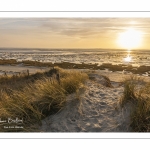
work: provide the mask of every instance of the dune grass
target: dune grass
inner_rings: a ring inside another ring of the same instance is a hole
[[[130,125],[133,131],[136,132],[149,132],[150,130],[150,82],[147,83],[142,79],[135,76],[131,76],[130,78],[125,79],[124,84],[124,93],[120,103],[122,107],[127,103],[131,103],[132,111],[130,117]]]
[[[17,77],[16,81],[13,78],[5,79],[0,79],[1,83],[7,82],[5,84],[5,88],[1,84],[0,89],[0,118],[3,119],[12,118],[14,119],[18,117],[18,118],[23,119],[23,125],[22,123],[23,129],[5,129],[4,126],[5,124],[0,124],[0,131],[2,132],[15,131],[25,131],[23,132],[30,131],[37,131],[37,126],[40,125],[42,119],[49,115],[53,114],[57,112],[63,108],[65,106],[66,100],[67,95],[76,92],[79,88],[85,81],[88,77],[87,74],[78,72],[79,71],[69,71],[58,68],[55,69],[58,70],[60,74],[60,83],[54,78],[52,74],[50,76],[50,71],[26,77]],[[17,83],[14,85],[10,83],[14,83],[14,81]],[[15,86],[17,85],[22,85],[20,86]],[[10,124],[12,125],[10,126],[14,125],[16,124]],[[7,122],[6,126],[8,126]]]

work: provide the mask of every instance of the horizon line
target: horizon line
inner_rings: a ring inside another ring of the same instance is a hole
[[[112,50],[128,50],[128,49],[122,48],[40,48],[36,47],[32,48],[18,47],[0,47],[0,51],[2,49],[46,49],[44,50],[48,49],[46,50],[51,49],[63,49],[61,50],[66,49],[100,49],[109,50],[107,49]],[[150,49],[145,49],[139,48],[141,49],[130,49],[131,50],[150,50]]]

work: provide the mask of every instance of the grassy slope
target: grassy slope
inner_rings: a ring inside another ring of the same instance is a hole
[[[0,78],[0,117],[1,119],[5,119],[9,117],[15,119],[16,117],[23,118],[23,124],[24,128],[23,131],[35,131],[36,127],[35,124],[40,124],[41,120],[42,119],[47,116],[51,114],[55,113],[64,107],[66,101],[66,97],[67,95],[77,91],[81,84],[85,83],[84,82],[88,77],[85,73],[81,73],[76,71],[68,71],[57,68],[58,71],[59,69],[60,77],[60,84],[53,78],[51,73],[50,71],[48,72],[36,74],[29,76],[11,77]],[[4,129],[4,125],[0,125],[0,131],[22,131],[22,129]]]
[[[131,77],[125,80],[124,83],[124,94],[122,99],[121,100],[121,105],[124,106],[124,104],[129,103],[131,103],[132,107],[131,119],[131,123],[130,125],[133,131],[136,132],[149,132],[150,130],[150,83],[146,83],[141,79],[134,76],[131,76]]]

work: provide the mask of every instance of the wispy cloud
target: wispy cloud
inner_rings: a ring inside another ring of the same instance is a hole
[[[119,33],[123,31],[127,28],[129,27],[133,27],[139,30],[144,31],[145,35],[150,38],[150,30],[149,26],[150,22],[150,18],[0,18],[0,39],[6,39],[7,41],[11,40],[10,38],[14,39],[19,37],[20,38],[28,38],[33,41],[33,38],[38,39],[43,39],[43,40],[56,38],[59,40],[68,39],[72,39],[72,40],[77,38],[80,39],[93,39],[98,37],[105,38],[113,39]]]

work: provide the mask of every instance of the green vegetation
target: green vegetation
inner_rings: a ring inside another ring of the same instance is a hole
[[[4,126],[8,126],[8,122],[7,124],[0,124],[0,131],[2,132],[15,131],[27,131],[37,131],[37,126],[40,125],[42,119],[49,115],[56,113],[64,107],[66,102],[66,97],[67,95],[77,91],[80,87],[85,81],[88,77],[87,74],[78,72],[79,71],[68,71],[58,68],[42,73],[38,73],[31,75],[4,77],[0,78],[0,116],[1,120],[4,120],[8,118],[13,118],[14,120],[17,116],[19,118],[23,118],[23,122],[22,126],[25,128],[21,129],[5,129]],[[60,83],[56,80],[55,76],[59,71],[60,77]],[[12,123],[11,126],[13,125]]]
[[[124,94],[122,99],[121,100],[121,104],[122,108],[126,103],[131,103],[132,110],[130,118],[131,120],[130,125],[133,131],[136,132],[149,132],[150,130],[150,82],[146,83],[143,79],[133,76],[131,76],[131,77],[125,80],[124,83]]]

